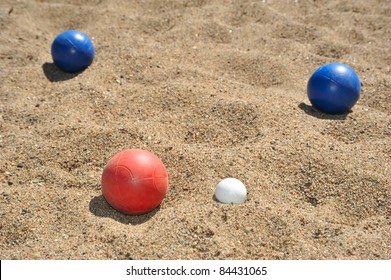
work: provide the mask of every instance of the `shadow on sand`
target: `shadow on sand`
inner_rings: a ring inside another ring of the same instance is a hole
[[[306,114],[319,119],[338,120],[345,120],[347,117],[352,111],[350,110],[349,112],[342,114],[333,115],[327,114],[320,112],[317,110],[312,106],[310,106],[304,103],[301,103],[297,106],[302,110],[306,113]]]
[[[54,63],[50,63],[46,62],[42,66],[43,71],[47,79],[51,82],[57,82],[69,80],[75,77],[79,74],[83,72],[83,71],[78,72],[74,73],[68,73],[63,71],[57,67]]]
[[[108,217],[124,224],[129,224],[136,225],[141,224],[147,221],[151,218],[160,210],[160,205],[152,211],[146,214],[140,215],[128,215],[121,213],[110,206],[102,195],[92,198],[89,204],[89,208],[90,212],[96,216],[101,217]]]

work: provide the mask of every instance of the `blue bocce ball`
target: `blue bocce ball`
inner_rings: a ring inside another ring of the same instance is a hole
[[[81,71],[88,67],[92,63],[95,53],[93,44],[90,39],[87,35],[79,31],[75,30],[68,30],[59,34],[52,43],[51,50],[52,57],[55,65],[64,71],[72,73]]]
[[[339,63],[329,63],[331,64],[326,64],[317,69],[309,79],[307,87],[307,95],[313,107],[322,112],[328,114],[341,114],[346,113],[355,105],[358,100],[360,95],[361,85],[358,75],[347,65]]]

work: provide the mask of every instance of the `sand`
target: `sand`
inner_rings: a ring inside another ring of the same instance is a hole
[[[390,259],[391,119],[391,1],[288,0],[246,1],[157,1],[61,0],[21,1],[1,0],[0,8],[0,259],[358,259]],[[169,190],[162,204],[151,213],[139,216],[124,215],[110,207],[101,194],[101,174],[106,163],[117,152],[131,148],[139,148],[151,151],[161,158],[169,173]],[[306,95],[307,80],[318,67],[329,62],[345,63],[354,69],[362,82],[361,97],[350,113],[336,116],[322,114],[313,109]],[[50,52],[51,44],[57,34],[68,29],[77,29],[89,35],[95,45],[96,57],[89,68],[79,74],[66,74],[54,66]],[[225,205],[213,199],[216,184],[225,177],[238,178],[247,186],[248,198],[243,205]]]

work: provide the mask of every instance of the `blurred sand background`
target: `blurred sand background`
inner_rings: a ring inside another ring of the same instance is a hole
[[[391,1],[339,1],[312,0],[220,1],[186,0],[171,1],[47,0],[0,0],[0,259],[390,259],[391,117]],[[115,153],[128,148],[145,148],[161,158],[169,173],[169,192],[160,207],[147,215],[127,216],[112,209],[101,195],[101,174],[106,163]],[[347,64],[355,70],[362,82],[362,96],[350,114],[335,116],[324,115],[314,110],[307,99],[306,86],[310,75],[322,64],[335,61]],[[56,35],[67,29],[77,29],[89,35],[95,46],[96,56],[92,66],[77,75],[63,73],[53,65],[50,50],[51,44]],[[215,185],[225,177],[238,177],[248,188],[248,199],[243,205],[223,205],[213,199]]]

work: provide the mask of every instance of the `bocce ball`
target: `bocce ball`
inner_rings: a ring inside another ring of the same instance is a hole
[[[168,188],[168,175],[165,167],[161,160],[155,155],[148,151],[140,149],[127,149],[116,154],[108,162],[103,171],[102,178],[102,193],[108,203],[117,210],[126,214],[139,215],[152,211],[161,203],[164,198]]]
[[[92,62],[95,54],[94,47],[89,37],[85,34],[79,31],[75,30],[68,30],[59,34],[52,43],[51,50],[52,57],[55,65],[64,71],[72,73],[81,71],[88,67]]]
[[[239,180],[235,178],[225,178],[218,183],[216,187],[215,194],[215,198],[219,201],[223,203],[230,204],[230,203],[237,204],[243,203],[246,199],[247,196],[247,192],[246,188],[243,183]]]
[[[317,69],[310,78],[307,85],[307,95],[313,107],[322,112],[328,114],[340,114],[348,112],[356,103],[358,101],[360,94],[360,81],[358,75],[347,65],[339,63],[329,63],[331,64],[326,64]]]

